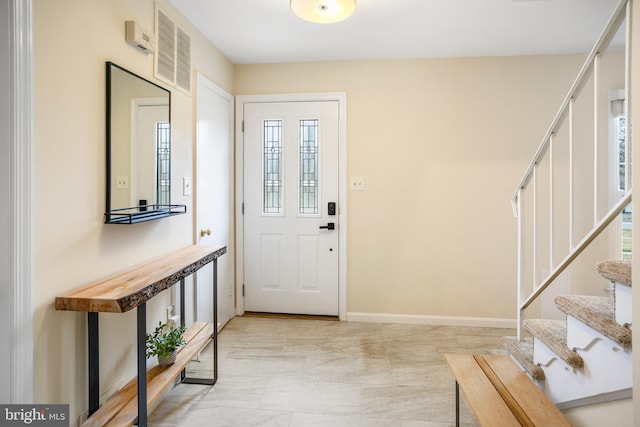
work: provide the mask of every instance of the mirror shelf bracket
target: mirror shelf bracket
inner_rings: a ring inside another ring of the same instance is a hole
[[[140,208],[130,208],[116,209],[109,212],[105,213],[105,224],[133,224],[168,217],[187,213],[186,212],[186,205],[148,205],[143,208],[149,209],[145,211],[136,211]]]

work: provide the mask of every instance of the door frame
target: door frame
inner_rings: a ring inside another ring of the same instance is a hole
[[[9,240],[11,253],[9,289],[4,289],[10,296],[12,311],[2,315],[3,327],[9,328],[11,335],[10,347],[11,351],[9,387],[11,396],[11,403],[33,403],[34,395],[33,356],[34,352],[33,265],[33,201],[33,178],[32,174],[33,162],[33,44],[32,29],[33,25],[32,0],[10,0],[8,5],[9,17],[0,24],[0,31],[8,32],[10,41],[8,58],[11,75],[9,76],[10,96],[9,129],[1,131],[11,149],[11,162],[10,182],[0,188],[3,194],[9,192],[11,229],[8,236],[0,236]],[[8,81],[3,77],[0,85]]]
[[[236,314],[240,315],[244,314],[244,219],[243,212],[244,190],[244,134],[243,130],[244,114],[244,104],[251,103],[301,102],[338,101],[338,175],[339,190],[337,219],[339,238],[338,283],[338,310],[340,320],[346,320],[347,310],[347,156],[346,93],[339,92],[335,93],[274,94],[262,95],[240,95],[236,96],[236,224],[236,293],[237,297]]]

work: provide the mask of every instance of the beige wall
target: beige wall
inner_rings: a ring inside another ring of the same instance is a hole
[[[250,94],[304,92],[347,92],[348,175],[365,177],[365,192],[348,192],[348,312],[353,313],[373,313],[501,318],[513,319],[515,315],[516,220],[512,216],[510,200],[516,185],[581,65],[584,56],[528,57],[406,60],[263,65],[237,65],[235,94]]]
[[[111,61],[153,81],[153,55],[145,55],[124,41],[124,20],[136,20],[149,31],[154,29],[154,2],[150,0],[34,0],[35,126],[34,223],[35,390],[35,400],[39,403],[71,403],[72,426],[80,413],[87,409],[86,314],[53,310],[55,296],[137,263],[191,244],[193,240],[192,197],[182,197],[181,182],[183,176],[193,177],[193,138],[194,98],[176,90],[172,90],[172,202],[187,205],[188,214],[130,226],[103,225],[105,201],[105,61]],[[135,375],[135,313],[100,315],[101,351],[101,393],[108,393]],[[165,8],[192,36],[192,67],[229,92],[233,86],[233,66],[219,51],[177,15],[167,2],[161,1]],[[148,305],[148,324],[153,325],[163,317],[168,297],[166,293]]]

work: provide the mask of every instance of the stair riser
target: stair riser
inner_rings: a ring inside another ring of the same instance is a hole
[[[534,351],[536,342],[544,343],[553,353],[553,357],[558,357],[570,366],[577,368],[581,367],[583,363],[582,359],[574,352],[569,349],[566,345],[566,322],[557,320],[541,319],[531,319],[524,322],[524,329],[534,337]]]
[[[545,373],[544,390],[545,394],[556,404],[598,395],[628,388],[632,386],[632,355],[630,351],[626,352],[610,340],[603,336],[593,338],[592,334],[590,339],[580,338],[580,342],[589,341],[588,350],[577,350],[585,362],[585,367],[577,369],[571,367],[561,360],[541,341],[536,340],[534,346],[534,362],[540,364]],[[576,334],[577,325],[571,325],[572,335]],[[573,318],[572,323],[580,323],[584,328],[591,329]]]
[[[527,371],[525,367],[521,364],[519,360],[512,355],[510,355],[511,358],[518,366],[527,376],[540,390],[544,392],[545,391],[544,384],[545,380],[537,380],[530,375]]]
[[[569,370],[575,369],[567,364],[556,355],[544,342],[539,339],[534,337],[534,346],[533,359],[534,363],[543,367],[543,368],[548,365],[554,361],[557,361]]]
[[[603,341],[610,348],[612,352],[623,352],[626,350],[620,344],[607,337],[597,330],[577,319],[572,316],[567,316],[567,347],[578,350],[578,353],[584,358],[583,353],[591,347],[595,341]],[[631,353],[631,349],[627,350]]]
[[[632,288],[627,286],[616,283],[614,287],[615,291],[615,318],[616,322],[622,325],[627,324],[632,325]]]

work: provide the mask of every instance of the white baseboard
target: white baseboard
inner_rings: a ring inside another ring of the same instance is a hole
[[[587,397],[566,402],[557,403],[556,406],[562,411],[584,406],[588,406],[621,400],[631,399],[633,396],[633,392],[632,388],[628,388],[620,390]]]
[[[497,328],[507,328],[516,329],[516,319],[463,317],[447,316],[413,315],[377,313],[370,313],[348,312],[346,320],[357,322],[391,323],[414,324],[452,326],[482,327]]]

